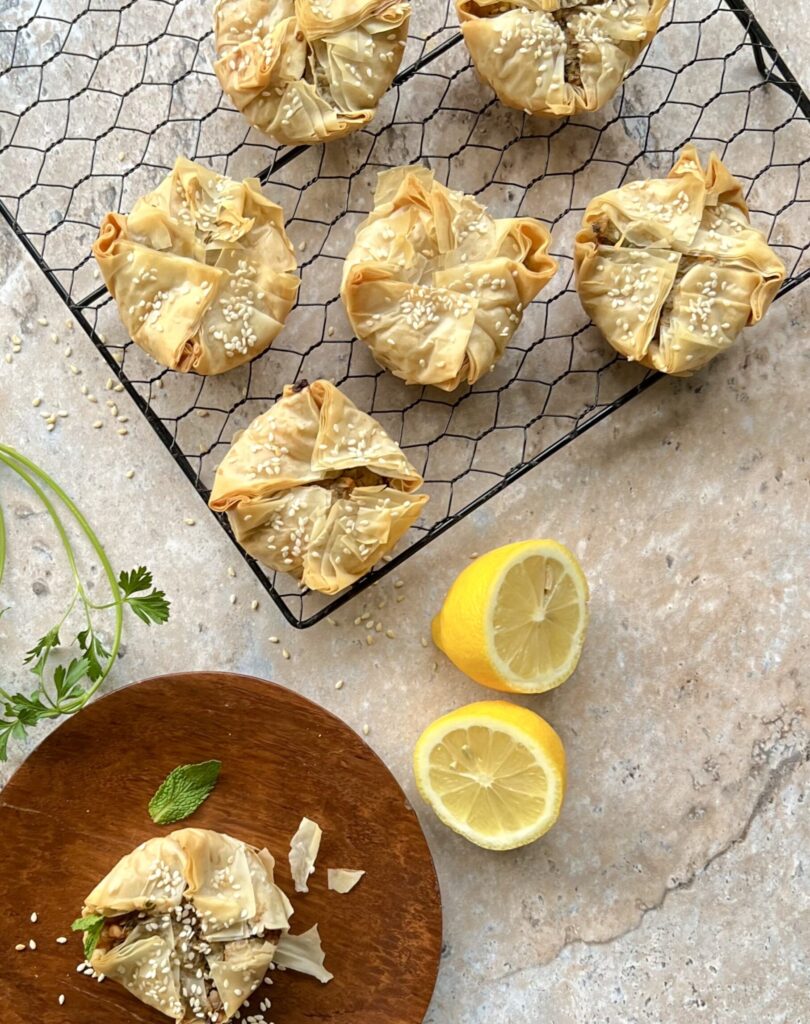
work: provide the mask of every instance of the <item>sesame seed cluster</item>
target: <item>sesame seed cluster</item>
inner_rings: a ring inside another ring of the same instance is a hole
[[[411,8],[408,0],[217,0],[214,18],[217,57],[214,67],[224,91],[252,125],[285,145],[310,144],[339,138],[368,124],[399,68],[407,36]]]
[[[103,220],[93,252],[105,282],[116,301],[121,318],[133,340],[160,363],[172,369],[208,375],[222,373],[254,358],[273,343],[294,303],[299,284],[296,257],[285,231],[282,210],[261,193],[257,180],[234,181],[179,156],[172,171],[154,191],[138,200],[128,216],[110,212]]]
[[[744,326],[760,321],[785,278],[785,267],[758,230],[751,226],[742,187],[713,153],[705,171],[694,146],[687,146],[667,178],[633,182],[595,198],[589,205],[575,243],[576,286],[584,308],[614,348],[629,359],[666,373],[687,375],[697,371],[732,343]]]
[[[217,470],[210,501],[211,509],[227,513],[239,543],[255,558],[272,569],[292,574],[304,586],[329,594],[337,593],[365,573],[390,550],[419,516],[428,496],[413,493],[424,483],[421,476],[376,420],[360,410],[328,380],[285,387],[283,396],[239,436]]]
[[[221,1024],[241,1015],[243,1004],[273,969],[288,932],[292,906],[273,880],[274,860],[267,850],[257,849],[221,833],[200,829],[184,829],[150,839],[122,858],[86,899],[83,914],[101,914],[105,920],[99,941],[88,962],[79,965],[84,973],[118,982],[139,999],[182,1024]]]
[[[605,105],[617,90],[631,66],[654,37],[668,0],[471,0],[455,0],[462,31],[479,76],[493,88],[503,103],[532,115],[568,116],[581,111],[594,111]]]
[[[356,336],[368,345],[377,361],[409,384],[433,385],[449,392],[465,381],[471,384],[493,369],[521,322],[523,310],[556,273],[557,263],[548,253],[551,237],[541,222],[528,218],[495,219],[474,198],[435,182],[432,171],[422,166],[394,168],[379,175],[373,211],[360,226],[344,266],[341,294]]]

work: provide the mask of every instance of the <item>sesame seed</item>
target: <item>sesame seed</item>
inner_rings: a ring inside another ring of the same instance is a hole
[[[35,397],[32,401],[32,405],[34,408],[38,408],[42,403],[42,399],[39,397]]]
[[[48,326],[49,321],[46,317],[42,316],[38,318],[37,323],[41,326]]]
[[[56,943],[62,945],[62,944],[66,944],[68,941],[67,937],[63,936],[60,936],[55,939]]]
[[[270,643],[274,644],[278,644],[280,642],[279,637],[275,636],[271,636],[268,638]]]
[[[364,736],[368,736],[370,732],[370,727],[368,723],[364,723],[362,727],[362,731]]]
[[[374,638],[373,634],[370,633],[366,635],[366,642],[367,646],[372,646],[374,643]]]
[[[342,689],[344,685],[344,680],[340,679],[336,681],[335,685],[335,689],[338,690]]]
[[[58,997],[58,1005],[64,1005],[65,1001],[65,995],[61,993]]]
[[[428,646],[428,641],[425,637],[421,637],[420,639],[420,643],[423,648],[427,648]]]
[[[185,517],[184,520],[185,525],[189,526],[193,526],[196,524],[196,520],[194,518],[190,517]]]
[[[130,469],[126,471],[125,475],[127,479],[131,479],[134,477],[135,473],[134,469]]]
[[[38,915],[36,911],[35,911],[31,913],[30,918],[31,923],[37,923],[38,919]]]
[[[228,576],[232,577],[236,577],[236,571],[234,567],[233,566],[229,566],[227,570],[227,572]]]
[[[285,648],[283,648],[282,651],[282,655],[285,660],[290,660],[291,656],[290,652]]]
[[[259,601],[255,599],[251,602],[251,609],[255,611],[259,608]]]
[[[122,427],[117,430],[117,434],[121,436],[125,436],[128,435],[128,430],[126,427]]]
[[[396,589],[400,589],[405,586],[404,585],[404,581],[400,580],[396,580],[398,581],[395,581],[394,586]]]
[[[37,944],[35,940],[31,938],[28,942],[28,946],[30,950],[35,951],[37,948]]]
[[[235,605],[237,601],[237,595],[234,593],[232,593],[229,598],[230,604]]]
[[[19,952],[25,951],[27,947],[24,943],[19,943],[15,945],[15,950]]]
[[[94,429],[99,429],[103,427],[103,422],[100,420],[95,420],[92,425]]]

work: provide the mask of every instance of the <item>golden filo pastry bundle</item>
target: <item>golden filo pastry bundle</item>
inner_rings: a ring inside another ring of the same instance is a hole
[[[334,595],[364,574],[390,550],[417,519],[429,497],[414,493],[424,483],[421,476],[377,421],[359,409],[330,382],[321,380],[286,387],[281,398],[237,437],[218,468],[209,504],[215,511],[227,513],[238,542],[256,559],[272,569],[291,574],[308,588]]]
[[[576,286],[585,310],[613,347],[628,358],[669,374],[692,374],[730,346],[745,325],[757,323],[766,312],[785,278],[785,266],[750,221],[741,185],[713,153],[705,170],[694,146],[687,146],[666,178],[632,182],[591,200],[575,242]]]
[[[479,76],[496,92],[502,103],[530,114],[565,117],[583,111],[597,111],[610,100],[642,51],[652,41],[669,0],[455,0],[463,35]]]
[[[227,834],[201,828],[185,828],[147,840],[123,857],[85,899],[82,922],[100,921],[100,933],[89,962],[96,974],[114,980],[143,1002],[181,1024],[202,1020],[216,1024],[230,1022],[274,965],[306,973],[325,983],[333,977],[325,968],[317,928],[293,937],[289,932],[293,906],[274,880],[274,859],[267,849],[258,849]]]
[[[299,284],[295,254],[285,231],[282,209],[261,193],[257,179],[237,182],[179,156],[173,169],[154,191],[138,200],[129,214],[108,213],[104,219],[92,251],[130,337],[159,363],[175,370],[206,375],[218,374],[247,362],[268,348],[281,330],[295,300]]]
[[[520,324],[523,310],[556,273],[557,262],[547,254],[551,235],[539,221],[529,218],[496,219],[473,197],[440,185],[426,166],[392,168],[379,175],[372,212],[359,228],[344,265],[341,294],[354,331],[369,347],[378,363],[410,384],[432,385],[450,392],[463,382],[474,383],[494,367]]]
[[[408,30],[410,3],[405,0],[217,0],[214,23],[217,58],[213,66],[224,91],[251,124],[280,143],[294,145],[326,142],[360,129],[372,119],[380,99],[388,89],[400,65]]]

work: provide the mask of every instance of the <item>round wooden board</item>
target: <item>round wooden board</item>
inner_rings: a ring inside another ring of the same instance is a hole
[[[189,673],[154,678],[102,698],[59,727],[26,761],[0,795],[0,953],[3,964],[3,1024],[164,1024],[169,1019],[143,1004],[110,980],[98,983],[75,972],[82,955],[80,937],[70,932],[70,923],[80,912],[83,899],[120,857],[148,837],[187,824],[226,832],[257,846],[266,845],[277,859],[277,879],[296,907],[291,929],[297,934],[318,923],[333,981],[326,985],[292,972],[276,973],[273,987],[261,986],[250,1006],[269,996],[273,1006],[266,1019],[277,1024],[420,1024],[434,988],[441,943],[441,906],[434,866],[418,820],[393,776],[361,738],[331,714],[293,692],[258,679],[223,673]],[[210,799],[183,825],[156,827],[148,817],[147,803],[162,779],[174,766],[211,758],[222,760],[221,778]],[[309,894],[295,894],[289,875],[289,840],[304,815],[321,824],[324,835]],[[325,878],[329,867],[362,868],[368,873],[350,894],[328,892]],[[36,951],[14,952],[14,945],[34,938]],[[66,946],[54,942],[62,934],[70,938]]]

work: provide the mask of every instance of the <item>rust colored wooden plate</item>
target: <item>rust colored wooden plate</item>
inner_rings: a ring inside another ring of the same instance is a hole
[[[154,678],[104,697],[58,728],[27,760],[0,795],[0,950],[3,1024],[163,1024],[170,1019],[145,1006],[112,981],[98,983],[75,972],[82,955],[80,937],[69,931],[86,895],[120,857],[148,837],[183,825],[158,827],[148,818],[147,803],[160,782],[175,765],[218,757],[223,764],[220,780],[212,796],[186,824],[223,831],[257,846],[267,845],[278,861],[277,879],[295,905],[292,930],[299,933],[317,922],[334,980],[326,985],[291,972],[276,973],[273,987],[262,986],[250,1002],[272,998],[268,1020],[280,1024],[420,1024],[435,983],[441,940],[440,896],[431,857],[416,816],[394,778],[368,746],[334,716],[293,692],[258,679],[222,673],[188,673]],[[309,895],[294,894],[288,867],[289,840],[304,814],[321,824],[324,835]],[[362,868],[368,873],[350,894],[327,891],[326,870],[330,867]],[[36,951],[14,952],[15,944],[36,940]],[[68,936],[68,944],[56,944],[57,936]]]

